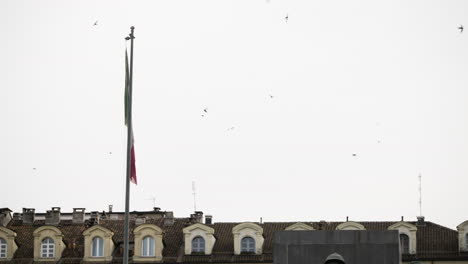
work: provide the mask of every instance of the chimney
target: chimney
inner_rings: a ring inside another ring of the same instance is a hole
[[[108,212],[111,213],[113,212],[113,205],[108,205],[108,209],[109,207]]]
[[[205,224],[209,225],[213,224],[213,219],[212,215],[206,215],[205,218]]]
[[[324,220],[320,220],[319,224],[318,222],[318,226],[319,228],[317,229],[321,230],[325,230],[326,221]]]
[[[155,212],[159,212],[161,208],[159,207],[153,207],[153,211]]]
[[[46,225],[58,225],[60,222],[60,207],[52,207],[52,210],[50,210],[46,211],[45,222]]]
[[[73,208],[72,221],[73,224],[80,224],[84,223],[85,217],[85,208]]]
[[[426,226],[425,221],[425,217],[423,216],[417,216],[417,221],[416,226]]]
[[[35,216],[35,209],[33,208],[23,208],[23,224],[31,224],[31,226],[34,222]]]
[[[347,215],[346,217],[346,222],[350,221],[349,220],[349,217]]]
[[[88,228],[93,226],[97,224],[99,224],[100,216],[98,211],[91,211],[90,217],[85,223]]]
[[[146,217],[143,215],[139,216],[136,216],[135,221],[135,225],[138,225],[136,226],[143,224],[147,223],[146,222]]]
[[[174,223],[174,216],[172,211],[167,211],[166,213],[165,211],[164,218],[164,226],[172,226]]]
[[[6,227],[6,226],[12,219],[11,213],[12,211],[8,208],[0,208],[0,226],[2,226]]]
[[[202,223],[203,219],[203,212],[201,211],[195,211],[195,213],[193,214],[191,214],[191,219],[192,221],[190,222],[197,223]]]
[[[22,220],[22,214],[20,213],[13,213],[13,220]]]

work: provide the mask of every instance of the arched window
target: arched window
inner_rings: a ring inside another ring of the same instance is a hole
[[[255,240],[251,237],[247,237],[249,236],[242,238],[241,243],[241,252],[248,252],[250,253],[255,252]]]
[[[205,251],[205,241],[203,237],[197,236],[192,241],[192,252],[200,252],[204,253]]]
[[[104,255],[104,240],[100,237],[94,237],[92,241],[92,257],[103,257]]]
[[[7,256],[7,244],[6,240],[5,240],[2,238],[0,238],[0,258],[6,258]]]
[[[53,239],[46,237],[48,238],[43,239],[41,243],[41,257],[44,258],[52,258],[54,257],[55,249],[55,244]]]
[[[408,235],[404,234],[400,234],[400,241],[401,253],[404,254],[409,254],[409,239]]]
[[[155,256],[155,242],[154,238],[150,236],[147,236],[143,238],[142,243],[143,243],[142,248],[142,256],[147,257],[151,257]]]

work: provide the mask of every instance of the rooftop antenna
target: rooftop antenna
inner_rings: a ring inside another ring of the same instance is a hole
[[[156,207],[156,202],[155,204],[156,198],[155,196],[150,197],[152,198],[145,199],[148,200],[152,200],[153,202],[153,208]]]
[[[419,216],[422,216],[422,189],[421,185],[422,179],[421,172],[418,177],[419,179]]]
[[[196,192],[195,185],[195,181],[192,181],[192,191],[194,203],[194,211],[197,211],[196,206]]]

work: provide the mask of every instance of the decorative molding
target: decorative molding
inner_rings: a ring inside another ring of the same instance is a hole
[[[301,222],[299,222],[285,228],[286,231],[298,231],[309,230],[313,230],[315,229],[311,226]]]
[[[347,221],[349,222],[344,222],[340,224],[336,227],[336,230],[366,230],[366,228],[361,224],[357,222],[351,221]]]

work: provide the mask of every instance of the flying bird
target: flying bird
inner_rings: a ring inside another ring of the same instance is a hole
[[[461,31],[459,32],[462,33],[464,28],[463,29],[463,25],[459,25],[461,26],[457,28]]]
[[[34,170],[36,170],[35,166],[33,169]]]
[[[205,108],[203,111],[206,113],[207,113],[207,109],[209,108]]]
[[[231,129],[231,131],[235,129],[235,127],[233,126],[227,129],[229,132]]]
[[[96,20],[93,25],[96,26],[98,25],[98,21]]]
[[[289,18],[288,13],[285,18],[286,23],[287,23]]]
[[[270,98],[274,98],[274,96],[270,94],[269,96]]]
[[[355,153],[353,153],[352,156],[354,156],[354,157],[358,155]]]

